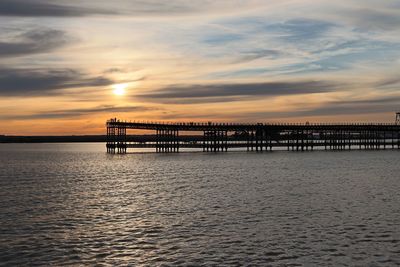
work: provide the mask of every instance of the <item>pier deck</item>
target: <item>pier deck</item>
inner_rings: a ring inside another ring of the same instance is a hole
[[[243,148],[249,151],[270,151],[283,148],[292,151],[308,151],[316,148],[328,150],[375,149],[400,149],[400,124],[376,123],[326,124],[322,123],[312,124],[259,123],[255,124],[223,123],[170,123],[128,122],[115,119],[111,119],[106,122],[107,132],[107,153],[126,153],[129,148],[155,148],[155,152],[162,152],[166,153],[179,152],[180,148],[197,148],[203,151],[216,152],[227,151],[231,148]],[[152,130],[155,134],[145,138],[132,140],[127,134],[127,130]],[[182,132],[190,132],[192,136],[181,136]]]

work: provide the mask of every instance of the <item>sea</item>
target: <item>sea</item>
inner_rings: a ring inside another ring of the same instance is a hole
[[[400,266],[400,150],[370,151],[329,151],[297,152],[279,151],[258,153],[242,151],[218,153],[190,152],[158,154],[148,150],[136,150],[125,155],[107,154],[103,143],[58,144],[0,144],[0,266]]]

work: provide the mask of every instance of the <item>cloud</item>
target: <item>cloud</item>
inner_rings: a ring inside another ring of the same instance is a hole
[[[4,41],[0,41],[0,57],[9,57],[20,56],[29,54],[50,52],[55,49],[68,43],[69,39],[63,31],[50,29],[36,29],[20,34],[16,36],[16,40]]]
[[[301,108],[291,111],[246,112],[241,111],[240,114],[234,112],[233,113],[226,113],[219,111],[208,111],[205,113],[197,113],[177,112],[167,111],[160,115],[160,119],[172,120],[181,118],[188,119],[205,119],[209,118],[230,119],[234,118],[240,121],[264,121],[268,119],[314,117],[332,116],[355,115],[381,113],[388,113],[397,111],[400,100],[400,96],[389,96],[364,99],[344,100],[340,100],[328,102],[319,107]],[[216,102],[220,102],[224,100],[216,99]],[[232,101],[231,99],[227,98],[227,101]],[[210,102],[214,101],[210,98]]]
[[[398,109],[398,104],[400,101],[400,96],[388,96],[386,97],[382,97],[366,99],[360,99],[328,102],[318,107],[304,108],[291,111],[275,112],[252,112],[242,115],[247,118],[257,118],[267,119],[286,118],[311,117],[332,116],[354,115],[367,114],[396,112]]]
[[[327,103],[320,107],[302,111],[296,112],[299,116],[322,116],[345,115],[365,114],[374,113],[395,112],[398,108],[398,104],[400,100],[400,96],[393,96],[389,97],[383,97],[367,99],[352,100],[346,101],[338,101]]]
[[[83,1],[76,1],[60,0],[56,1],[48,0],[0,0],[0,16],[48,17],[78,17],[94,15],[109,15],[142,16],[165,16],[188,15],[207,13],[215,13],[219,14],[224,13],[231,14],[232,11],[241,11],[256,8],[263,1],[253,0],[248,2],[227,0],[211,1],[207,0],[197,1],[175,0],[168,1],[154,0],[132,0],[128,1],[124,0],[107,1],[109,0]]]
[[[279,57],[284,55],[285,53],[282,51],[277,50],[273,49],[255,49],[251,51],[245,51],[239,52],[238,58],[233,62],[238,63],[242,63],[264,58],[265,59],[276,59]]]
[[[105,70],[104,69],[104,73],[111,73],[109,74],[118,73],[123,73],[126,71],[120,68],[109,68]]]
[[[267,6],[271,7],[275,4],[289,1],[291,0],[271,0],[267,3],[263,0],[249,0],[245,1],[241,0],[220,0],[216,1],[206,0],[189,1],[185,0],[172,0],[168,1],[160,0],[132,0],[128,1],[119,1],[119,4],[123,6],[124,13],[127,14],[137,15],[141,16],[168,15],[174,16],[181,15],[188,16],[186,15],[207,14],[208,16],[211,14],[217,14],[218,18],[221,15],[226,14],[231,17],[234,12],[239,13],[258,9],[262,6]],[[114,6],[116,3],[111,2]],[[110,2],[106,0],[105,2]]]
[[[208,44],[213,45],[224,45],[231,42],[236,42],[241,40],[244,38],[240,35],[238,34],[234,34],[221,33],[217,34],[211,35],[205,37],[203,41]]]
[[[122,113],[139,111],[143,111],[156,110],[153,108],[142,106],[121,106],[107,105],[103,105],[91,108],[70,109],[62,110],[58,110],[48,111],[26,115],[13,115],[5,116],[6,119],[18,120],[37,119],[51,119],[70,118],[82,116],[91,114],[106,113]]]
[[[318,38],[325,34],[330,29],[336,25],[329,22],[317,20],[313,20],[304,18],[300,18],[298,19],[294,19],[286,21],[282,23],[266,25],[266,30],[272,32],[276,33],[282,38],[289,41],[306,41]]]
[[[399,9],[383,10],[379,10],[368,8],[362,8],[364,9],[347,10],[345,13],[349,15],[347,19],[351,21],[358,27],[362,29],[371,30],[398,30],[400,26],[400,14]]]
[[[74,88],[89,87],[104,86],[113,84],[113,81],[107,78],[99,76],[100,77],[92,77],[78,71],[69,69],[57,69],[53,70],[45,69],[0,69],[0,96],[44,96],[54,94],[60,90]]]
[[[392,78],[387,78],[382,80],[377,83],[376,82],[376,87],[379,88],[392,88],[399,89],[400,87],[400,78],[394,78],[390,77]]]
[[[231,29],[235,29],[236,35],[243,38],[245,34],[250,34],[252,38],[261,36],[262,37],[266,35],[270,38],[276,38],[285,41],[312,41],[325,35],[334,28],[339,26],[333,22],[321,19],[311,19],[306,16],[286,17],[286,19],[277,21],[272,18],[256,16],[251,16],[237,19],[234,18],[230,20],[222,22],[223,25]]]
[[[386,97],[341,101],[334,101],[325,103],[321,106],[317,107],[304,108],[304,107],[289,111],[268,111],[244,112],[236,113],[238,112],[229,113],[214,111],[203,113],[168,112],[162,115],[161,114],[161,119],[171,120],[179,118],[188,119],[211,119],[216,118],[220,120],[226,119],[230,120],[234,117],[236,122],[257,122],[255,121],[263,122],[270,120],[275,120],[293,118],[336,116],[339,118],[344,115],[360,115],[365,114],[388,113],[396,112],[398,109],[398,104],[400,101],[400,96],[388,97]]]
[[[152,0],[143,1],[141,0],[132,0],[128,6],[130,13],[139,14],[173,14],[186,13],[190,13],[204,9],[206,9],[204,5],[183,0],[166,1]]]
[[[246,97],[258,97],[275,96],[290,95],[305,94],[322,93],[334,91],[338,89],[341,84],[319,81],[303,81],[299,82],[272,82],[258,83],[236,84],[221,84],[199,85],[179,85],[166,87],[146,94],[138,95],[137,97],[150,101],[165,103],[181,103],[179,104],[194,103],[226,102],[235,101],[235,98],[240,98],[240,100],[246,100]]]
[[[0,16],[15,16],[38,17],[66,17],[73,16],[71,17],[99,14],[113,14],[114,12],[109,11],[96,8],[83,7],[66,5],[56,4],[52,1],[36,0],[0,0]]]

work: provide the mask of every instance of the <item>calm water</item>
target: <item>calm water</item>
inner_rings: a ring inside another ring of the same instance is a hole
[[[400,264],[400,151],[304,152],[276,152],[259,154],[242,152],[218,154],[196,153],[166,154],[144,153],[121,155],[107,155],[103,144],[2,144],[0,150],[0,263],[6,266],[35,265],[118,265],[179,266],[183,265],[270,266],[395,266]]]

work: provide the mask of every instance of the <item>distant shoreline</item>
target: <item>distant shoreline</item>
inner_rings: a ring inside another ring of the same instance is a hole
[[[106,142],[106,136],[104,135],[86,135],[84,136],[0,136],[0,143],[61,143],[59,142],[66,143],[73,143],[96,142]]]
[[[59,136],[16,136],[0,135],[0,144],[3,143],[103,143],[107,142],[107,135],[81,135]],[[156,136],[151,134],[147,135],[130,135],[126,136],[126,141],[131,142],[150,142],[156,140]],[[200,136],[181,136],[182,141],[199,141],[202,137]]]

